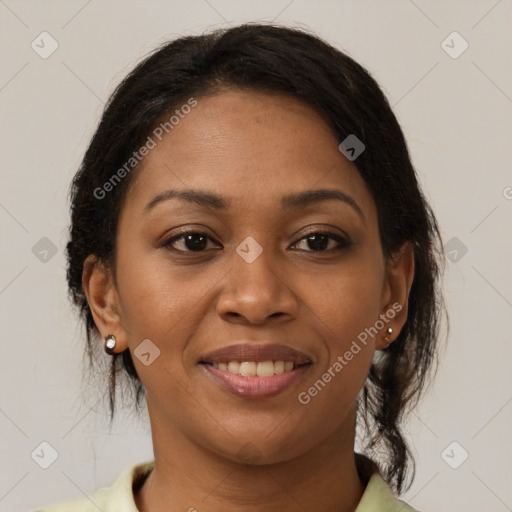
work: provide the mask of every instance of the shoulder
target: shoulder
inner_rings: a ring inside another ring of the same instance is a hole
[[[75,499],[41,509],[34,512],[90,512],[97,511],[99,507],[102,511],[105,503],[105,496],[108,492],[108,488],[97,490],[94,494],[84,497]]]
[[[103,512],[119,512],[120,509],[124,512],[138,512],[134,502],[133,491],[133,486],[135,481],[147,476],[154,466],[154,460],[139,463],[124,470],[115,482],[108,487],[101,488],[92,494],[41,509],[34,512],[97,512],[99,508]]]
[[[369,480],[364,493],[355,512],[419,512],[403,501],[396,498],[388,484],[379,473],[373,473]]]

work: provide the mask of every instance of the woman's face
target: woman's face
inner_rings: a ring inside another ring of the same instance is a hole
[[[197,104],[147,155],[124,200],[118,226],[115,286],[108,291],[108,302],[119,315],[101,315],[92,307],[102,335],[113,332],[118,338],[118,351],[128,347],[146,392],[152,424],[171,439],[184,439],[232,460],[250,457],[262,463],[279,462],[302,454],[334,435],[352,431],[356,398],[366,378],[375,349],[385,347],[384,336],[397,337],[401,315],[386,316],[387,322],[378,322],[397,300],[404,304],[403,272],[387,270],[380,243],[375,203],[357,169],[338,149],[338,141],[316,111],[294,99],[277,94],[232,90],[216,96],[197,98]],[[309,194],[321,189],[334,193],[327,199]],[[389,336],[384,330],[391,325],[396,334]],[[298,368],[289,371],[291,362]]]

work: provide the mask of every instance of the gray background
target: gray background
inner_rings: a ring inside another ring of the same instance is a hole
[[[0,74],[1,162],[0,224],[2,229],[0,291],[2,351],[0,412],[1,444],[0,510],[24,511],[78,497],[110,484],[127,466],[153,458],[148,422],[137,423],[126,409],[109,433],[105,409],[97,400],[103,391],[81,381],[84,339],[66,296],[64,253],[68,218],[67,188],[102,112],[103,105],[112,89],[144,54],[167,39],[246,21],[268,20],[311,29],[367,67],[384,89],[405,132],[415,166],[440,221],[449,259],[445,279],[445,293],[451,319],[451,330],[437,378],[427,397],[413,414],[407,428],[418,462],[416,481],[403,499],[424,512],[512,510],[510,425],[512,416],[511,335],[512,294],[510,217],[512,206],[511,144],[512,82],[512,4],[511,0],[461,1],[344,1],[278,0],[253,2],[217,0],[164,1],[28,1],[0,0],[0,36],[2,63]],[[51,449],[42,442],[50,443],[59,456],[46,470],[39,466],[50,463]],[[50,56],[52,40],[41,32],[47,31],[59,46]]]

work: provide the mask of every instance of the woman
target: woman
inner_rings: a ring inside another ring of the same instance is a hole
[[[414,463],[401,429],[405,408],[416,404],[435,364],[441,299],[438,284],[442,247],[435,219],[420,190],[401,129],[377,83],[358,63],[318,38],[301,30],[266,24],[247,24],[196,37],[184,37],[166,44],[140,63],[113,93],[72,185],[72,219],[68,247],[68,285],[86,324],[89,354],[93,363],[102,345],[112,359],[109,385],[111,421],[115,410],[116,375],[119,370],[136,392],[136,408],[146,396],[155,458],[126,469],[110,487],[44,511],[254,511],[413,511],[411,507],[395,497],[408,488]],[[367,455],[355,453],[356,425]]]

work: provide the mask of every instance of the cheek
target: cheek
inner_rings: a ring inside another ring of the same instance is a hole
[[[309,298],[315,309],[312,319],[319,318],[321,322],[315,321],[322,336],[326,354],[320,367],[308,384],[314,386],[309,396],[323,395],[315,405],[334,403],[340,404],[340,411],[345,410],[356,397],[365,380],[372,362],[376,337],[375,325],[381,312],[381,299],[384,271],[384,261],[378,257],[380,251],[376,250],[359,254],[357,258],[353,258],[322,282],[322,286],[310,284]]]
[[[172,334],[175,327],[186,317],[187,313],[193,313],[193,305],[198,304],[201,290],[190,281],[186,273],[178,271],[169,264],[162,256],[160,250],[154,252],[150,254],[142,249],[137,249],[134,244],[134,249],[130,251],[120,251],[117,260],[117,270],[120,300],[123,317],[123,323],[130,336],[149,337],[153,336],[161,342],[166,341],[161,337],[166,335],[166,331]]]
[[[344,265],[339,267],[323,279],[321,285],[310,280],[305,286],[311,304],[314,304],[315,315],[319,316],[328,327],[327,334],[330,340],[330,347],[338,351],[344,351],[344,347],[348,344],[367,328],[374,325],[378,319],[381,312],[381,299],[383,286],[384,268],[384,263],[370,251],[353,258]]]
[[[182,356],[184,348],[190,336],[190,326],[196,324],[201,290],[189,282],[184,282],[184,277],[175,274],[162,258],[158,259],[148,254],[138,254],[135,249],[128,254],[119,252],[117,263],[117,273],[122,320],[132,358],[137,371],[146,388],[150,391],[162,378],[170,380],[165,371],[169,370],[173,376],[178,376],[183,370]],[[144,348],[145,353],[149,352],[151,364],[147,365],[143,358],[138,358]]]
[[[311,418],[326,418],[322,427],[327,433],[340,424],[355,404],[358,395],[365,382],[373,359],[375,339],[367,331],[379,319],[382,282],[382,273],[377,262],[373,265],[362,265],[365,269],[353,269],[349,272],[340,272],[324,283],[321,292],[314,295],[310,294],[310,298],[316,309],[313,319],[318,316],[321,321],[314,321],[318,326],[317,333],[321,333],[325,350],[325,357],[315,372],[302,387],[299,401],[311,410]]]

